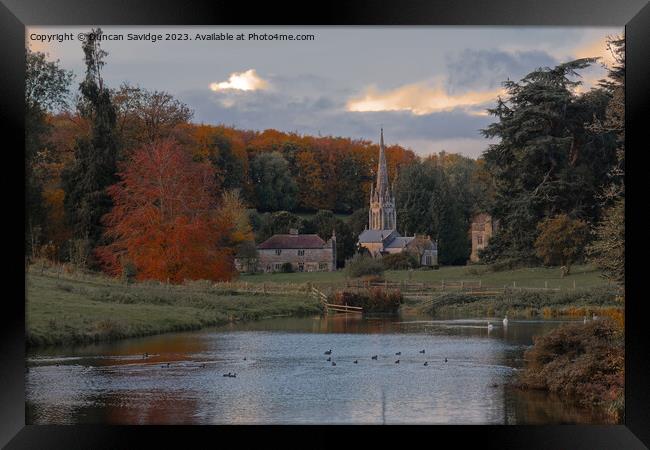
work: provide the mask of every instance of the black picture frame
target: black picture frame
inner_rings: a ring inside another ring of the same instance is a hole
[[[253,6],[245,2],[208,0],[180,1],[162,0],[120,1],[76,0],[0,0],[1,60],[0,79],[0,121],[6,128],[1,141],[5,156],[13,159],[4,165],[5,173],[18,177],[22,175],[15,168],[23,158],[24,140],[24,117],[25,25],[362,25],[521,25],[562,26],[626,26],[626,168],[628,185],[644,178],[634,174],[644,169],[639,158],[648,147],[648,127],[644,120],[650,108],[650,5],[644,0],[613,1],[609,0],[493,0],[489,2],[474,0],[329,1],[316,4],[304,2],[266,2]],[[158,427],[84,425],[74,426],[25,426],[24,333],[24,250],[19,239],[13,238],[17,245],[4,259],[11,261],[4,273],[6,283],[18,286],[15,294],[3,296],[0,348],[2,363],[0,367],[0,443],[10,449],[35,448],[134,448],[141,446],[197,445],[199,441],[215,445],[251,445],[254,437],[274,446],[296,445],[309,446],[346,444],[348,431],[363,433],[366,445],[392,438],[415,443],[419,437],[424,445],[465,444],[470,441],[485,448],[507,448],[635,449],[650,446],[649,354],[643,344],[644,328],[643,268],[628,263],[643,251],[635,245],[627,245],[626,286],[626,385],[624,425],[490,426],[350,427],[331,428],[319,426],[286,427],[268,426],[188,426]],[[628,189],[626,217],[630,219],[644,209],[635,200],[644,190],[642,186]],[[16,180],[3,189],[6,202],[15,201],[15,211],[24,210],[24,199],[15,194]],[[20,220],[8,219],[15,233],[6,232],[3,236],[20,236]],[[627,219],[626,240],[640,225]],[[235,444],[226,444],[226,437],[236,439]]]

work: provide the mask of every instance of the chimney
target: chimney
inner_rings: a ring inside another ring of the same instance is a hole
[[[299,233],[298,234],[298,229],[294,228],[290,228],[289,233],[291,235],[298,235]]]

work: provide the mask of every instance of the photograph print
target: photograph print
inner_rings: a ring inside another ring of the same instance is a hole
[[[134,26],[26,26],[25,134],[26,424],[83,424],[424,424],[483,425],[624,424],[625,192],[625,39],[623,27],[424,26],[420,27]]]

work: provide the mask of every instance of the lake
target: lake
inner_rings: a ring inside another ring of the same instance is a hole
[[[603,411],[579,409],[567,400],[538,392],[521,392],[506,385],[523,363],[523,351],[532,344],[532,339],[568,321],[556,320],[510,320],[506,328],[497,317],[489,319],[495,328],[488,330],[486,318],[437,320],[414,316],[360,318],[349,315],[332,315],[323,317],[277,318],[198,331],[148,337],[87,346],[35,349],[28,354],[26,380],[27,424],[107,423],[112,424],[516,424],[604,423]]]

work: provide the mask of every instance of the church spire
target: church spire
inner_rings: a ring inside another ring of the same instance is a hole
[[[376,191],[381,197],[389,189],[387,167],[386,163],[384,142],[383,135],[383,128],[382,126],[380,137],[380,150],[378,166],[377,177],[377,184]]]

